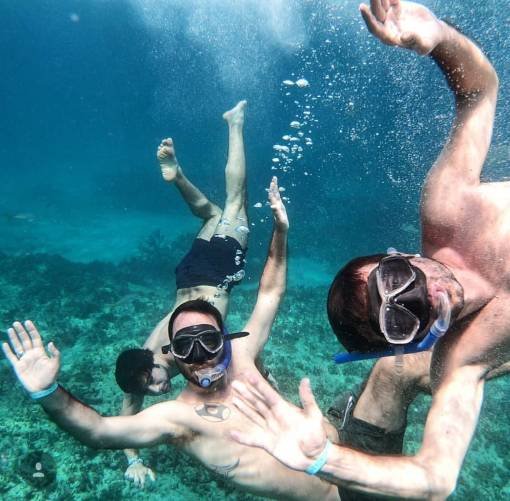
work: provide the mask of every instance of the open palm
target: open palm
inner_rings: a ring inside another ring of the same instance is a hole
[[[410,49],[422,55],[429,54],[437,45],[441,41],[443,30],[441,22],[424,6],[416,3],[397,0],[372,0],[369,7],[363,3],[360,7],[362,16],[370,32],[385,44],[398,46]]]
[[[10,344],[3,343],[2,348],[5,355],[11,364],[19,380],[26,390],[31,393],[37,392],[45,389],[52,385],[55,381],[60,367],[60,354],[56,347],[50,342],[48,348],[49,355],[47,354],[42,342],[41,336],[34,325],[31,321],[27,321],[23,326],[19,321],[14,323],[12,328],[8,329]]]
[[[323,426],[323,416],[315,401],[308,379],[301,380],[300,389],[300,397],[303,408],[296,407],[285,400],[264,380],[260,374],[249,374],[247,382],[234,381],[232,385],[235,393],[234,405],[254,423],[255,427],[242,431],[238,430],[231,432],[232,439],[245,445],[263,448],[281,462],[292,469],[303,471],[311,465],[324,448],[327,440],[326,433]]]

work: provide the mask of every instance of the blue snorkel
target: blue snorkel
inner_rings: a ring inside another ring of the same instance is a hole
[[[421,341],[410,343],[406,345],[392,345],[391,348],[377,352],[350,352],[352,353],[341,352],[334,355],[333,359],[335,363],[340,364],[350,362],[379,358],[404,354],[408,354],[426,351],[432,348],[437,341],[446,333],[449,327],[451,319],[451,307],[446,293],[442,292],[439,296],[439,315],[427,334]]]
[[[224,343],[223,356],[217,365],[213,367],[195,371],[195,375],[197,376],[199,384],[202,388],[207,388],[214,382],[223,377],[231,361],[232,355],[231,341],[226,336],[226,330],[223,331],[224,337]]]

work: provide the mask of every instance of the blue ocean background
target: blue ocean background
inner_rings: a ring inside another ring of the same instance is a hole
[[[331,0],[0,0],[0,327],[4,330],[16,319],[32,318],[63,352],[62,384],[106,415],[119,411],[121,398],[112,374],[118,350],[142,342],[170,307],[175,290],[173,270],[199,228],[174,188],[162,182],[154,153],[162,137],[173,137],[180,163],[193,181],[218,204],[224,201],[224,169],[227,150],[227,128],[220,115],[241,99],[248,99],[245,131],[251,235],[246,280],[234,290],[229,324],[240,329],[251,311],[271,232],[272,219],[265,202],[270,176],[277,174],[286,198],[291,225],[288,294],[266,351],[266,361],[286,396],[295,400],[299,378],[309,375],[324,410],[337,394],[360,384],[371,363],[334,368],[329,356],[340,348],[328,326],[324,308],[327,289],[336,271],[353,256],[383,252],[390,246],[417,253],[420,247],[418,203],[422,181],[446,139],[453,115],[453,101],[442,75],[431,60],[382,45],[367,33],[354,0]],[[6,362],[1,361],[0,376],[0,499],[185,499],[256,499],[224,483],[171,447],[143,452],[158,472],[158,481],[143,493],[124,481],[125,460],[121,452],[91,451],[50,425],[44,413],[24,399]],[[476,41],[494,63],[501,83],[493,140],[483,177],[489,181],[510,180],[510,1],[455,0],[422,2]],[[509,420],[510,406],[508,383],[504,378],[488,384],[480,424],[452,499],[510,499]],[[34,448],[52,454],[57,464],[57,482],[44,491],[33,488],[20,473],[20,461]],[[429,400],[423,396],[411,410],[405,451],[411,453],[418,448]],[[303,148],[282,158],[273,146],[294,144]],[[281,137],[298,135],[292,121],[301,122],[302,139],[291,144]],[[306,88],[282,83],[302,78],[310,83]]]

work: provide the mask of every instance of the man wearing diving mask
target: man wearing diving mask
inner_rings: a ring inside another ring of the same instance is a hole
[[[87,445],[96,448],[122,449],[147,447],[172,443],[200,461],[207,468],[251,492],[263,496],[305,501],[339,500],[335,485],[287,468],[264,451],[243,446],[230,439],[229,431],[236,427],[251,427],[252,422],[235,408],[231,380],[256,369],[255,360],[267,341],[286,286],[288,220],[275,177],[270,184],[268,196],[274,218],[274,229],[267,260],[261,278],[255,307],[242,333],[226,333],[221,312],[209,302],[199,299],[190,300],[178,306],[169,320],[167,341],[162,349],[172,354],[179,371],[188,379],[189,383],[175,400],[160,402],[134,415],[110,417],[101,416],[95,410],[80,402],[56,383],[60,354],[51,342],[46,353],[40,336],[32,322],[16,323],[8,330],[10,346],[5,342],[2,347],[19,380],[32,399],[40,403],[51,419],[67,432]]]
[[[445,500],[455,489],[457,478],[479,418],[486,380],[508,372],[510,356],[510,250],[507,237],[510,226],[510,182],[484,183],[479,178],[490,145],[499,83],[496,72],[481,50],[469,39],[420,4],[396,0],[374,0],[359,9],[370,32],[387,45],[401,47],[432,58],[444,74],[456,103],[456,115],[449,139],[427,177],[421,194],[422,256],[391,252],[354,259],[337,274],[328,294],[328,317],[335,333],[348,352],[335,356],[337,363],[379,357],[359,398],[348,398],[345,408],[335,408],[328,415],[337,423],[337,431],[325,424],[306,380],[300,386],[303,410],[288,404],[255,374],[248,383],[233,382],[240,399],[239,407],[257,423],[257,429],[234,432],[234,436],[240,443],[263,448],[293,469],[304,470],[340,485],[341,499],[373,499],[377,495]],[[420,390],[432,392],[432,404],[426,423],[422,446],[413,457],[389,455],[401,454],[408,406]]]

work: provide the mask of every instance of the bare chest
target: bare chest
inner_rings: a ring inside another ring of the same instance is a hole
[[[246,430],[255,425],[237,410],[229,397],[220,401],[209,400],[192,403],[196,422],[195,426],[201,429],[182,445],[185,450],[200,461],[212,472],[249,490],[258,494],[290,499],[326,499],[330,486],[317,479],[301,473],[292,471],[285,467],[262,449],[243,446],[232,440],[229,435],[231,430]],[[318,493],[319,497],[314,496]]]

